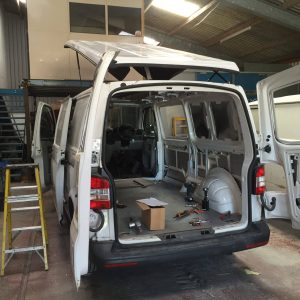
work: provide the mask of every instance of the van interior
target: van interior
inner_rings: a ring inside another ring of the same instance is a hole
[[[201,236],[234,229],[236,226],[247,225],[248,215],[248,197],[242,197],[242,190],[248,188],[241,183],[242,168],[250,163],[245,161],[245,149],[252,146],[248,126],[242,126],[241,118],[245,118],[239,98],[232,93],[217,91],[147,91],[119,92],[113,95],[109,101],[105,130],[106,138],[104,156],[106,168],[115,182],[115,205],[117,213],[117,229],[119,241],[126,244],[178,238],[185,234]],[[153,207],[136,200],[154,199],[165,202]],[[162,215],[152,213],[157,209],[163,209]],[[155,227],[162,217],[162,227]]]

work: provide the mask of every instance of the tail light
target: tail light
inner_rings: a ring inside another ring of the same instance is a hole
[[[262,195],[266,191],[265,180],[265,173],[264,166],[259,166],[256,171],[255,178],[256,176],[256,189],[255,194],[258,195]]]
[[[91,178],[91,187],[90,208],[93,209],[110,209],[111,207],[110,194],[110,184],[108,180],[109,179],[93,176]]]

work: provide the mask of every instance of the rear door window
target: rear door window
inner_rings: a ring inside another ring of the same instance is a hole
[[[60,118],[59,116],[58,122],[56,126],[57,126],[57,130],[54,143],[57,145],[61,145],[61,141],[62,135],[63,125],[65,121],[65,117],[67,109],[67,105],[62,105],[62,109],[60,113]]]
[[[79,148],[79,147],[81,140],[82,133],[83,131],[86,112],[88,105],[89,102],[87,98],[86,98],[81,99],[76,101],[76,105],[74,111],[70,125],[69,132],[69,137],[70,145],[75,146],[73,147]]]
[[[44,105],[43,108],[41,117],[40,136],[41,140],[47,141],[48,140],[50,141],[54,139],[55,127],[55,120],[52,109],[48,106]]]

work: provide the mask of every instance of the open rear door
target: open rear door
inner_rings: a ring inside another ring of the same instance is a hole
[[[107,97],[103,91],[104,80],[109,66],[117,54],[115,51],[109,51],[103,54],[95,73],[95,78],[93,90],[91,97],[89,110],[86,118],[84,134],[80,148],[77,154],[76,153],[75,163],[78,174],[78,200],[77,205],[74,209],[74,213],[70,229],[70,247],[71,259],[75,280],[77,287],[80,287],[81,275],[88,274],[89,244],[89,223],[90,201],[91,164],[92,157],[93,135],[94,126],[97,116],[96,114],[98,102],[101,101],[105,105],[107,99],[103,99],[103,97]]]
[[[32,143],[31,150],[31,156],[35,163],[39,164],[41,181],[42,187],[44,188],[51,183],[50,164],[50,154],[54,136],[55,120],[54,114],[51,106],[43,102],[39,102],[35,118],[34,130]]]
[[[51,165],[52,175],[52,181],[55,192],[55,204],[58,217],[59,221],[61,221],[63,216],[64,190],[64,172],[65,168],[64,166],[66,145],[70,115],[72,103],[72,98],[67,98],[61,105],[58,117],[53,146],[52,147]]]
[[[266,212],[266,216],[269,217],[273,216],[277,217],[290,218],[292,222],[292,227],[296,229],[300,229],[300,65],[299,65],[269,77],[258,83],[257,87],[259,107],[260,125],[261,140],[260,141],[260,154],[262,163],[275,163],[283,166],[286,179],[286,193],[282,193],[270,192],[267,200],[272,201],[270,198],[276,197],[276,206],[273,213]],[[282,103],[287,106],[286,110],[282,110]]]

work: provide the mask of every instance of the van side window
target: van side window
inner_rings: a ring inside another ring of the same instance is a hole
[[[70,145],[79,148],[80,143],[82,134],[86,111],[89,101],[89,95],[88,98],[85,98],[77,100],[72,119],[70,124],[69,133],[69,141]]]
[[[166,138],[187,138],[188,134],[188,130],[187,123],[184,111],[182,104],[178,104],[176,105],[172,105],[164,106],[160,108],[160,112],[163,130]]]
[[[140,107],[131,105],[131,106],[120,105],[114,104],[111,108],[108,113],[108,124],[110,128],[116,128],[121,126],[122,125],[128,125],[137,128],[139,127],[138,123],[139,119],[139,108]]]
[[[65,121],[65,116],[67,108],[67,106],[65,105],[63,106],[62,107],[62,111],[61,109],[60,117],[56,126],[57,126],[57,130],[55,139],[54,144],[59,145],[61,145],[61,141],[63,125]]]
[[[53,139],[55,131],[55,122],[53,113],[50,107],[46,106],[44,106],[42,112],[41,118],[40,135],[41,140],[52,140],[53,142]]]
[[[239,121],[235,105],[232,103],[227,101],[217,102],[213,101],[215,102],[211,102],[211,109],[213,114],[217,139],[224,140],[228,140],[237,141],[239,138],[238,132],[236,124]]]
[[[299,130],[300,126],[299,110],[300,90],[300,83],[298,83],[291,85],[285,87],[278,90],[274,91],[272,99],[273,104],[274,108],[275,126],[275,134],[278,139],[288,143],[291,142],[300,141],[300,134]]]
[[[144,109],[143,122],[143,128],[145,133],[149,135],[155,134],[157,131],[157,127],[155,115],[152,107],[147,107],[149,108]]]
[[[207,112],[205,107],[205,103],[191,103],[190,106],[192,118],[193,120],[195,133],[198,138],[210,138],[211,136],[210,130],[209,130],[207,122]]]

